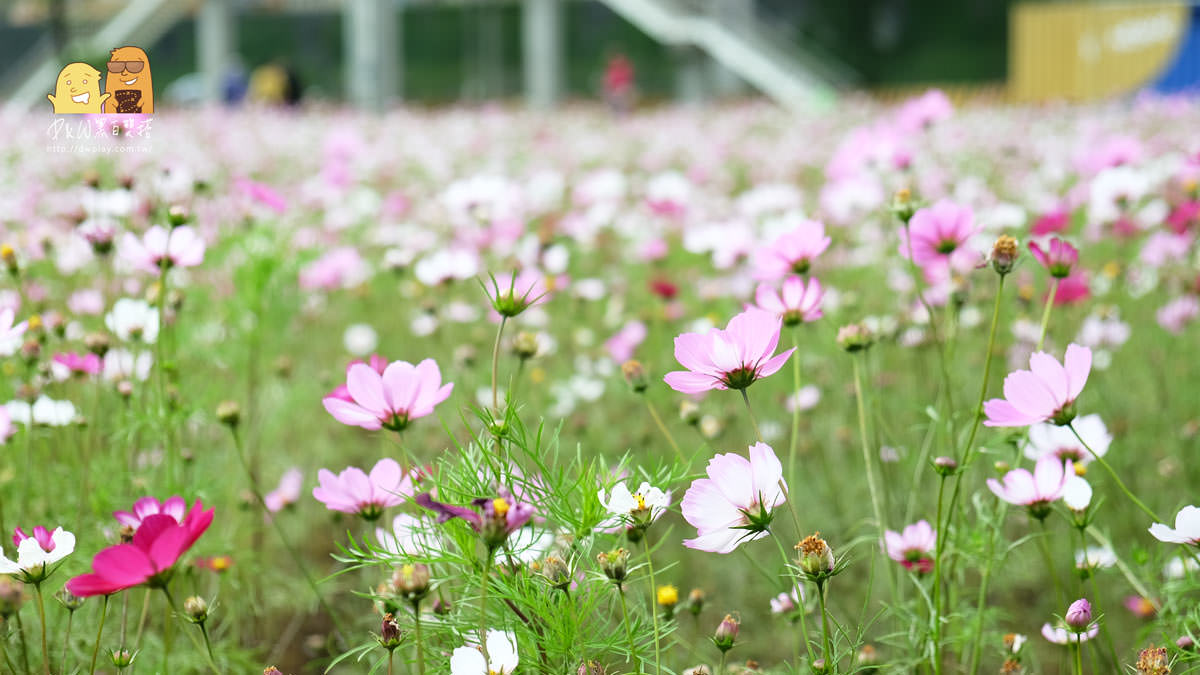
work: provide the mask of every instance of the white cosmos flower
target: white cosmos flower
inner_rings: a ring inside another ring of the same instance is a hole
[[[553,531],[539,528],[530,525],[520,528],[511,534],[506,541],[506,548],[498,549],[496,553],[496,561],[506,561],[510,557],[520,563],[532,563],[545,557],[554,548],[557,538]]]
[[[488,654],[487,659],[478,647],[469,645],[456,648],[451,655],[450,664],[450,675],[508,675],[514,672],[519,662],[515,637],[512,633],[504,631],[488,630],[486,634],[486,642]]]
[[[17,543],[17,561],[10,560],[0,550],[0,574],[17,575],[24,583],[38,583],[45,579],[49,566],[58,562],[73,552],[75,547],[75,535],[58,527],[52,533],[39,526],[34,528],[33,536],[28,536],[17,527],[15,539]]]
[[[15,310],[7,307],[0,311],[0,356],[6,357],[14,354],[21,347],[22,339],[28,325],[27,320],[14,324],[15,316]]]
[[[153,354],[147,351],[136,355],[126,349],[110,349],[105,355],[103,363],[103,375],[106,380],[111,381],[130,380],[145,381],[149,376],[153,361]]]
[[[1037,460],[1044,454],[1051,453],[1064,460],[1070,459],[1073,463],[1086,465],[1094,459],[1069,427],[1047,423],[1030,425],[1028,442],[1022,447],[1026,458]],[[1079,435],[1096,454],[1102,457],[1107,453],[1113,439],[1099,415],[1089,414],[1075,419],[1072,424]]]
[[[27,426],[34,424],[50,426],[65,426],[73,422],[77,411],[71,401],[56,401],[43,394],[31,405],[25,401],[15,400],[6,403],[5,407],[12,422],[19,422]]]
[[[131,298],[121,298],[115,302],[112,309],[105,317],[105,324],[119,339],[126,341],[139,341],[145,344],[152,344],[156,341],[159,330],[159,315],[158,310],[145,301]]]
[[[364,357],[374,351],[378,345],[378,334],[372,326],[364,323],[357,323],[347,327],[343,334],[343,345],[348,353],[357,357]]]
[[[1109,568],[1114,566],[1117,562],[1117,558],[1115,553],[1112,549],[1105,546],[1093,546],[1082,550],[1076,551],[1075,558],[1077,568]]]
[[[1067,507],[1074,511],[1085,511],[1088,507],[1093,495],[1093,491],[1089,483],[1082,477],[1074,475],[1068,478],[1064,486],[1062,498]]]
[[[1168,543],[1190,544],[1200,546],[1200,509],[1190,504],[1178,512],[1175,519],[1175,527],[1173,528],[1161,523],[1154,523],[1149,529],[1150,534],[1160,541]]]
[[[407,513],[399,513],[393,520],[391,533],[381,527],[376,527],[376,537],[381,547],[388,552],[397,556],[404,555],[408,556],[435,555],[440,549],[436,536],[427,531],[425,520]]]
[[[661,516],[671,504],[670,494],[643,481],[635,492],[631,492],[623,482],[616,484],[606,499],[604,489],[598,490],[597,497],[604,508],[623,522],[636,522],[641,523],[652,522]]]

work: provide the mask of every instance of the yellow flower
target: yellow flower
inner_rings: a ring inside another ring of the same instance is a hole
[[[658,586],[656,593],[657,603],[665,607],[672,607],[677,604],[679,598],[678,593],[678,589],[672,584]]]

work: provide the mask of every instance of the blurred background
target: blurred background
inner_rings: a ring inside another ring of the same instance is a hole
[[[605,98],[617,108],[671,101],[706,102],[732,97],[765,96],[789,107],[827,107],[845,92],[865,91],[881,97],[900,97],[931,85],[943,87],[954,98],[978,96],[1019,101],[1091,99],[1151,90],[1170,93],[1195,90],[1200,80],[1200,5],[1187,2],[1014,2],[1004,0],[138,0],[6,0],[0,3],[0,98],[14,108],[43,105],[60,66],[74,60],[102,65],[110,49],[130,43],[149,52],[158,101],[164,104],[342,102],[377,110],[400,102],[419,105],[502,100],[546,107],[572,100]]]

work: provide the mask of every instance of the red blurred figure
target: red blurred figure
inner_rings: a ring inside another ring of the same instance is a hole
[[[629,111],[632,106],[634,83],[634,69],[632,64],[623,54],[616,54],[610,58],[605,69],[603,85],[605,98],[610,107],[618,114],[623,114]]]

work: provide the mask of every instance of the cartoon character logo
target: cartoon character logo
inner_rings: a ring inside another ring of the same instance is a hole
[[[54,107],[54,114],[72,114],[101,113],[105,102],[111,95],[107,93],[100,94],[100,72],[86,63],[76,62],[64,66],[58,76],[54,94],[46,95]]]
[[[107,67],[106,91],[112,95],[105,105],[105,113],[134,113],[153,114],[154,107],[152,81],[148,58],[145,52],[138,47],[124,46],[112,50]]]

